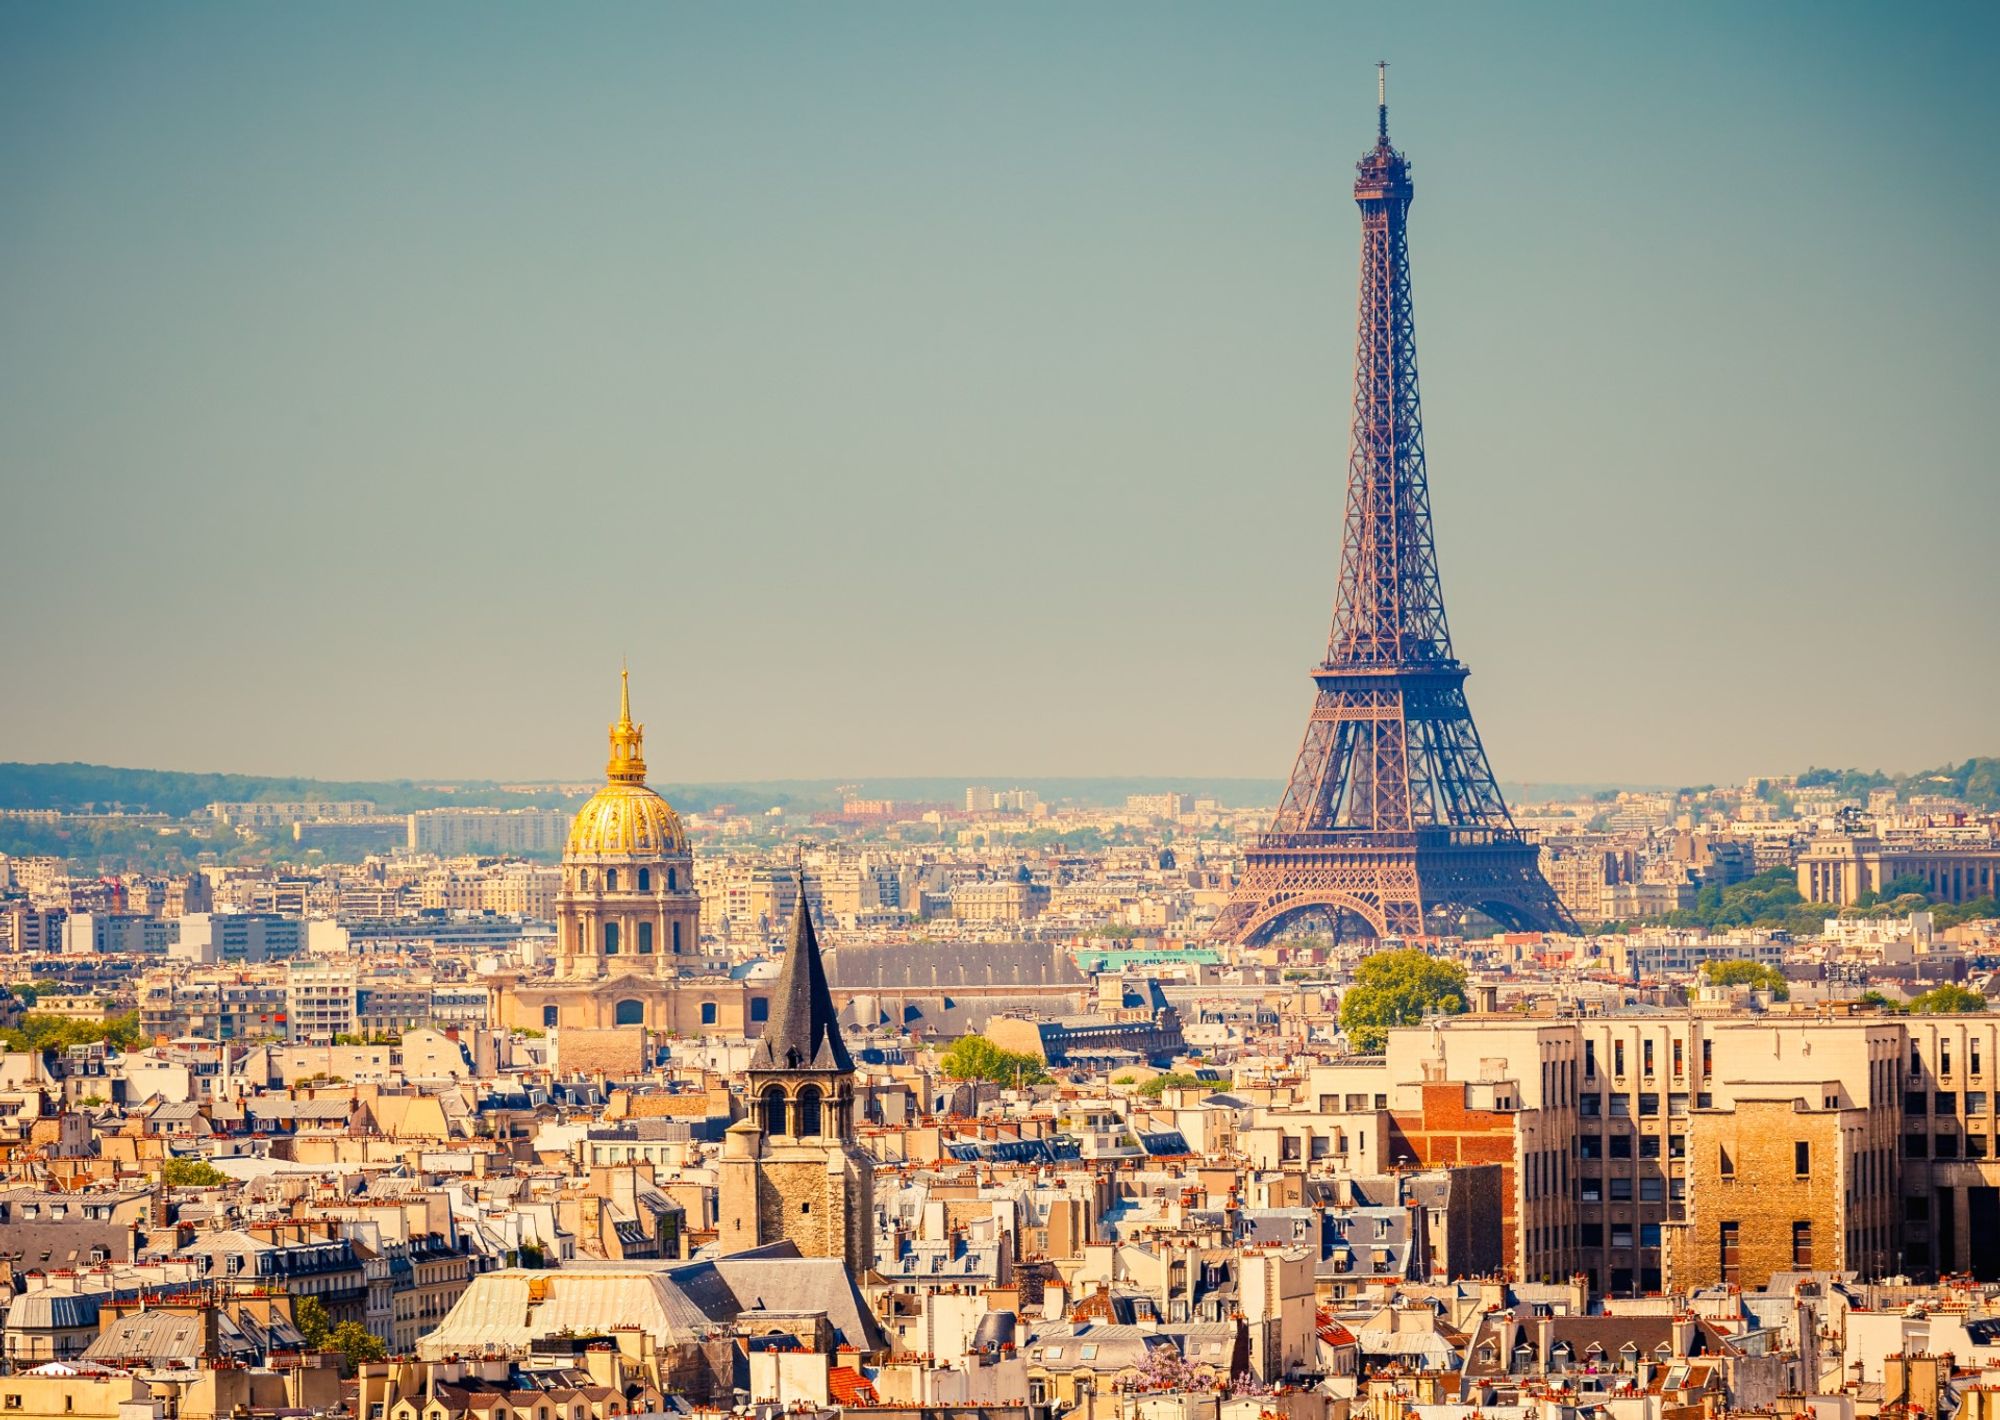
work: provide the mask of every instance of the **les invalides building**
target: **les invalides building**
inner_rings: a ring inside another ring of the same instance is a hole
[[[610,727],[606,782],[574,817],[565,848],[558,908],[558,948],[552,976],[506,973],[494,979],[496,1016],[501,1026],[557,1032],[562,1066],[572,1068],[606,1047],[622,1055],[649,1033],[755,1035],[769,1018],[771,986],[737,980],[704,961],[699,946],[700,899],[695,886],[692,853],[679,816],[665,798],[647,786],[642,726],[632,720],[628,678],[621,687],[620,715]]]

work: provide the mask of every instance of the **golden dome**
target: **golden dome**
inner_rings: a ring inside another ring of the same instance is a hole
[[[610,758],[607,765],[607,783],[582,808],[573,820],[565,851],[566,858],[614,856],[652,858],[685,854],[689,848],[679,816],[664,798],[646,786],[643,753],[643,725],[635,725],[630,716],[628,673],[621,672],[621,715],[610,727]]]

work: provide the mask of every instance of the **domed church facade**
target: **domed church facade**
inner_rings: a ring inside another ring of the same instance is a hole
[[[666,799],[647,785],[643,726],[632,719],[628,674],[621,674],[620,716],[610,726],[606,782],[575,815],[566,844],[557,907],[556,957],[549,977],[507,972],[493,978],[495,1020],[503,1027],[564,1031],[563,1055],[581,1060],[582,1033],[643,1026],[654,1033],[755,1035],[769,1012],[768,988],[757,988],[707,967],[699,947],[700,904],[691,849],[678,814]]]
[[[662,796],[647,786],[642,726],[631,719],[628,673],[621,675],[620,717],[610,728],[606,782],[574,817],[564,853],[558,909],[558,979],[592,981],[615,976],[673,976],[685,958],[697,955],[700,907],[694,881],[692,855],[678,814]]]

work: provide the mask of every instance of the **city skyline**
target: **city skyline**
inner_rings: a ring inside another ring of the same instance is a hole
[[[2000,670],[1979,654],[2000,581],[1979,534],[1992,523],[1990,183],[1996,100],[1979,86],[1984,14],[1901,38],[1913,77],[1883,81],[1884,16],[1827,8],[1607,17],[1569,8],[1424,13],[1390,24],[1300,9],[970,13],[787,10],[782,28],[711,10],[603,12],[589,25],[529,14],[272,11],[17,10],[0,19],[0,166],[18,197],[0,219],[0,303],[24,337],[0,353],[1,580],[34,689],[0,713],[5,758],[359,779],[586,777],[626,652],[657,780],[1115,775],[1278,778],[1291,756],[1333,592],[1346,453],[1355,242],[1347,185],[1373,129],[1373,59],[1388,56],[1395,132],[1420,179],[1411,243],[1442,579],[1499,779],[1696,784],[1823,765],[1912,770],[1985,752]]]

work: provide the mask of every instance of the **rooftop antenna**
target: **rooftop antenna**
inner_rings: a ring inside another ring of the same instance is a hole
[[[1388,66],[1388,61],[1378,61],[1378,139],[1383,145],[1387,145],[1386,70]]]

